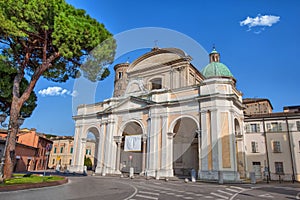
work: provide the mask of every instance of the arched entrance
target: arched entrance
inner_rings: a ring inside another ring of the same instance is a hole
[[[120,158],[120,171],[123,172],[128,173],[131,167],[135,168],[134,169],[134,173],[141,173],[143,169],[143,159],[144,145],[142,145],[142,140],[143,130],[140,124],[136,122],[130,122],[126,124],[122,133],[121,153]]]
[[[96,168],[96,167],[98,160],[98,151],[99,141],[100,137],[99,132],[96,127],[91,127],[93,128],[89,128],[86,137],[85,147],[86,148],[82,149],[84,157],[84,165],[87,166],[87,170],[93,170],[93,172]]]
[[[199,168],[198,145],[198,140],[197,136],[196,131],[198,127],[196,123],[192,118],[184,117],[177,120],[175,125],[173,129],[174,136],[173,141],[173,165],[174,175],[181,176],[186,176],[190,175],[191,169],[195,169],[197,172]]]

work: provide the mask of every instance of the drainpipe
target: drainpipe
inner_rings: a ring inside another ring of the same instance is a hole
[[[292,180],[293,184],[295,182],[295,178],[294,165],[294,157],[293,152],[294,154],[293,149],[291,143],[291,137],[290,133],[288,119],[286,115],[285,119],[287,127],[288,141],[290,151],[291,161],[292,166],[291,164],[292,170]]]
[[[263,117],[263,130],[265,141],[266,154],[267,162],[267,167],[268,173],[267,182],[268,184],[270,179],[271,181],[270,170],[270,166],[269,157],[268,144],[265,125],[265,120]]]

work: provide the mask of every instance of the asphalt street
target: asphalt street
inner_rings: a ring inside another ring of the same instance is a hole
[[[0,193],[0,199],[7,200],[81,200],[85,199],[92,200],[111,200],[155,200],[198,199],[237,200],[269,199],[300,199],[300,184],[283,183],[259,184],[227,184],[221,185],[214,183],[208,183],[198,182],[194,183],[190,182],[186,183],[182,179],[169,181],[151,179],[147,180],[140,178],[131,179],[127,178],[92,176],[79,176],[77,177],[69,177],[69,183],[63,185],[45,188],[34,189]]]

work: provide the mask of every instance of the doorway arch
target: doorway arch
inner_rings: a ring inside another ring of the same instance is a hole
[[[87,165],[87,170],[91,170],[95,171],[98,161],[98,152],[100,140],[100,135],[99,130],[95,127],[90,127],[86,132],[85,138],[84,138],[86,142],[85,143],[85,147],[86,148],[82,149],[84,157],[84,165]],[[91,161],[91,165],[89,165],[89,160]]]
[[[144,170],[143,167],[143,152],[145,152],[145,145],[142,144],[143,137],[144,131],[143,127],[140,122],[135,121],[131,121],[127,123],[126,123],[121,130],[122,138],[121,144],[120,163],[120,171],[127,174],[132,166],[134,169],[134,173],[140,173]]]
[[[198,143],[198,138],[196,132],[198,128],[198,124],[193,118],[187,117],[181,117],[175,121],[173,129],[174,136],[173,137],[173,168],[175,176],[186,176],[190,175],[192,169],[197,170],[199,169]]]

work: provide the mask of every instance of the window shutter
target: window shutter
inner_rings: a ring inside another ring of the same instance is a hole
[[[256,152],[260,152],[258,150],[258,144],[259,143],[255,142],[255,148]]]
[[[267,131],[271,131],[271,124],[269,123],[267,123]]]
[[[282,123],[280,123],[282,122],[278,123],[278,131],[282,131]]]
[[[257,132],[260,132],[260,124],[258,122],[257,127]]]
[[[247,133],[251,132],[250,129],[250,125],[248,124],[246,124],[246,131]]]

